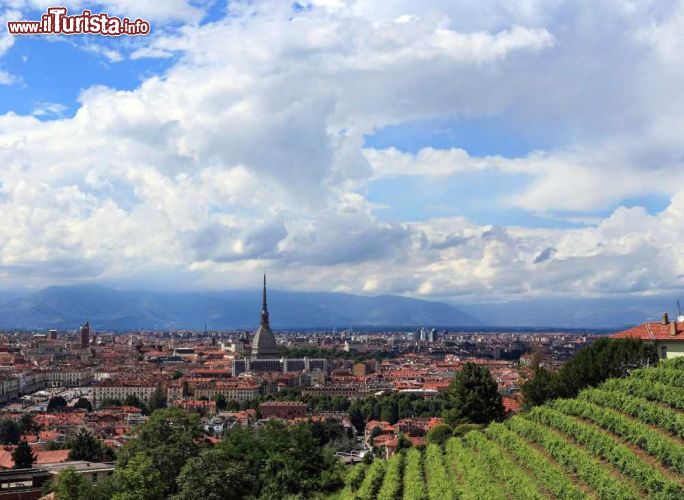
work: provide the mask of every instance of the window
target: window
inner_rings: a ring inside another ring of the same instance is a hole
[[[661,358],[667,358],[667,346],[661,346]]]

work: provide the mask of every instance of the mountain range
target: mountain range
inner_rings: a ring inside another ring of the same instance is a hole
[[[664,310],[676,317],[676,296],[654,296],[635,298],[542,298],[531,300],[514,300],[496,303],[465,303],[457,305],[390,295],[370,296],[336,293],[269,290],[269,306],[272,324],[276,329],[374,327],[392,326],[401,327],[431,326],[473,328],[580,328],[616,330],[650,320],[658,320]],[[74,329],[87,318],[99,329],[202,329],[206,323],[208,329],[255,328],[259,320],[261,293],[259,289],[215,292],[171,292],[122,290],[96,285],[52,286],[30,294],[0,292],[0,328],[56,329]]]
[[[141,291],[120,290],[94,285],[81,285],[65,287],[52,287],[6,302],[0,306],[0,328],[74,329],[87,318],[98,329],[153,329],[176,328],[203,329],[205,324],[209,329],[232,328],[254,328],[259,322],[261,291],[230,291],[206,293]],[[479,320],[455,307],[444,303],[387,295],[371,297],[340,293],[300,292],[269,290],[268,301],[272,326],[277,329],[300,328],[346,328],[356,326],[377,326],[390,325],[413,326],[432,325],[455,326],[475,326],[481,324]]]

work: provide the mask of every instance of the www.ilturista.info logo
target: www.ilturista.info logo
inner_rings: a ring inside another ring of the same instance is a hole
[[[150,31],[150,22],[141,19],[137,19],[133,21],[126,17],[122,18],[111,16],[106,13],[94,14],[88,10],[84,10],[78,15],[68,15],[67,7],[50,7],[41,17],[41,21],[7,21],[8,30],[11,35],[84,34],[91,34],[108,36],[137,35],[147,35]]]

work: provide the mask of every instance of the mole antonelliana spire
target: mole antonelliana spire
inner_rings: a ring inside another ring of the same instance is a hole
[[[274,334],[270,326],[267,304],[266,275],[264,274],[263,290],[262,295],[262,304],[260,325],[254,334],[252,342],[251,355],[252,358],[273,358],[278,356],[278,350]]]
[[[264,273],[263,282],[262,308],[261,311],[261,320],[260,324],[263,326],[269,326],[269,315],[267,305],[267,299],[266,280],[266,276]]]

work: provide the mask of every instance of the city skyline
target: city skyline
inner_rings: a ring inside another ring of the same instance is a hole
[[[25,293],[48,286],[97,283],[122,289],[194,291],[252,288],[255,276],[267,272],[275,289],[399,295],[459,304],[548,299],[639,301],[661,295],[669,310],[683,287],[684,265],[678,250],[683,238],[682,142],[676,131],[683,115],[681,89],[683,7],[680,2],[612,2],[591,6],[580,2],[497,4],[425,2],[165,2],[160,5],[113,0],[88,8],[150,21],[152,34],[138,37],[13,37],[5,32],[0,41],[0,216],[0,290]],[[40,18],[41,2],[3,2],[2,21]],[[65,2],[71,13],[84,8],[82,2]]]

